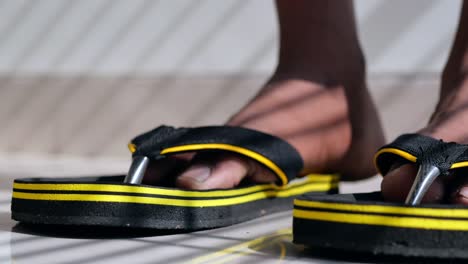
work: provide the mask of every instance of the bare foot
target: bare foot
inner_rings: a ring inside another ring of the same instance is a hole
[[[355,26],[353,3],[349,0],[312,1],[306,0],[292,1],[276,0],[280,30],[280,46],[278,67],[273,77],[253,100],[229,120],[227,124],[246,127],[275,135],[285,140],[294,146],[303,158],[305,165],[303,173],[311,172],[322,173],[342,173],[345,179],[352,180],[366,178],[375,173],[372,163],[373,152],[385,142],[376,111],[365,84],[365,66]],[[270,171],[250,160],[226,152],[195,155],[190,167],[177,178],[176,185],[182,188],[195,189],[232,188],[246,178],[258,182],[272,182],[276,179]]]
[[[271,81],[261,92],[258,96],[237,114],[226,124],[246,127],[275,135],[287,141],[297,149],[304,161],[304,173],[339,173],[343,175],[344,179],[353,180],[365,178],[374,175],[375,171],[371,162],[374,151],[385,142],[375,110],[365,87],[351,84],[346,88],[341,85],[328,86],[305,80],[292,79],[281,81]],[[275,182],[275,177],[271,172],[255,162],[238,156],[225,153],[220,157],[212,154],[208,157],[201,157],[186,171],[177,180],[178,187],[194,189],[229,188],[236,186],[243,178],[247,177],[257,182]],[[360,91],[365,93],[356,92],[355,96],[347,99],[346,89]],[[349,104],[354,105],[362,111],[349,111]],[[363,81],[355,81],[362,85]]]
[[[463,1],[457,34],[446,66],[443,73],[440,99],[435,111],[429,123],[426,127],[418,132],[422,134],[446,141],[451,141],[463,144],[468,144],[468,74],[468,1]],[[439,177],[431,186],[422,202],[430,203],[441,202],[450,202],[468,205],[468,182],[462,178],[452,176],[450,177]],[[416,174],[416,167],[413,165],[406,164],[389,172],[384,178],[381,188],[384,198],[390,201],[403,201],[410,189]]]
[[[451,141],[464,144],[468,144],[468,137],[466,129],[468,122],[468,78],[466,78],[449,94],[444,98],[440,102],[428,125],[418,133],[451,142]],[[392,170],[385,176],[381,186],[383,195],[388,201],[404,201],[410,189],[415,177],[417,170],[416,165],[406,164]],[[468,185],[459,182],[460,180],[453,177],[439,177],[430,187],[422,202],[428,203],[443,202],[448,202],[468,204]]]
[[[357,35],[352,1],[346,0],[312,1],[308,0],[291,1],[287,0],[276,0],[280,30],[280,46],[278,67],[273,77],[253,100],[229,120],[227,124],[255,129],[275,135],[287,141],[297,149],[302,157],[305,165],[303,173],[311,172],[322,173],[342,173],[345,179],[352,180],[366,178],[375,173],[372,163],[373,152],[385,142],[376,111],[365,85],[365,65]],[[276,180],[272,172],[252,161],[230,153],[215,153],[194,155],[191,166],[176,179],[176,185],[182,188],[193,189],[231,188],[237,185],[245,178],[257,182],[272,182]]]

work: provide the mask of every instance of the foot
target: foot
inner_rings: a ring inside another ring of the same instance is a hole
[[[345,179],[358,179],[368,177],[375,173],[372,163],[373,152],[383,143],[383,135],[375,109],[365,85],[364,78],[365,73],[364,60],[358,39],[352,1],[276,1],[277,12],[279,23],[279,42],[278,67],[273,77],[261,91],[259,95],[229,120],[226,124],[254,129],[275,135],[285,140],[295,147],[303,158],[305,165],[303,173],[313,172],[320,173],[342,173]],[[257,182],[272,182],[276,180],[275,176],[269,171],[255,162],[229,153],[196,154],[191,162],[191,166],[176,179],[176,185],[182,188],[195,189],[232,188],[245,179]]]
[[[371,99],[366,90],[362,76],[358,79],[350,82],[348,86],[340,85],[328,85],[301,78],[273,78],[250,103],[228,121],[228,125],[240,126],[272,134],[284,139],[297,149],[304,161],[304,168],[303,173],[340,173],[347,180],[354,180],[369,177],[375,174],[374,168],[371,161],[376,149],[384,143],[383,134]],[[193,189],[231,188],[237,185],[244,179],[260,182],[273,182],[277,179],[268,169],[251,160],[230,153],[212,153],[195,156],[191,166],[177,178],[176,185],[182,188]],[[352,91],[352,96],[347,95]]]
[[[468,144],[468,135],[466,127],[468,123],[468,78],[464,77],[462,81],[449,88],[449,92],[442,93],[441,100],[428,125],[417,133],[446,141],[451,141],[464,144]],[[415,165],[408,164],[397,166],[384,177],[381,187],[383,196],[387,200],[400,202],[404,201],[411,187],[418,169]],[[461,182],[453,177],[439,177],[431,186],[424,198],[422,202],[427,203],[448,202],[468,205],[468,181]]]

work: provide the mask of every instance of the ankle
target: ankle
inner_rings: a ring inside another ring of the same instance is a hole
[[[468,61],[464,62],[460,61],[456,63],[449,61],[442,74],[441,83],[441,87],[439,101],[435,110],[433,117],[440,114],[445,113],[455,112],[461,109],[466,107],[468,96]]]
[[[440,98],[439,103],[436,109],[436,113],[440,108],[444,109],[446,106],[454,104],[451,102],[458,98],[453,97],[460,97],[459,93],[463,87],[467,87],[468,73],[468,48],[466,44],[466,40],[457,39],[454,44],[448,60],[443,70],[441,78],[441,83]]]
[[[276,69],[268,83],[293,79],[306,80],[326,87],[335,86],[341,84],[363,83],[365,79],[366,69],[365,57],[360,48],[356,47],[347,49],[339,48],[331,50],[319,50],[313,54],[308,55],[304,54],[301,58],[291,62],[290,59],[280,59]]]

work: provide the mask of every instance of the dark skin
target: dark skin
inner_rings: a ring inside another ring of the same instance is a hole
[[[468,140],[467,126],[468,122],[468,80],[467,76],[468,64],[468,1],[463,1],[458,27],[454,42],[446,65],[443,71],[441,82],[440,99],[428,124],[418,132],[422,134],[446,141],[452,141],[460,143],[467,144]],[[468,204],[468,182],[452,177],[443,177],[438,179],[434,182],[423,200],[425,202],[439,202],[446,201],[454,203]],[[382,183],[382,192],[387,199],[393,201],[402,201],[409,190],[414,179],[417,169],[414,165],[403,165],[393,170],[386,175]]]
[[[352,1],[305,1],[276,1],[280,31],[280,49],[277,69],[258,95],[229,120],[226,124],[246,127],[277,135],[291,144],[299,151],[305,163],[305,172],[326,173],[324,172],[342,173],[349,181],[373,176],[376,172],[372,164],[366,161],[371,160],[376,149],[384,143],[383,135],[379,120],[365,83],[365,68],[363,56],[357,37]],[[194,164],[177,179],[178,186],[190,189],[230,188],[235,186],[244,178],[259,182],[273,182],[276,176],[256,163],[234,155],[225,154],[222,159],[210,157],[196,157]]]
[[[341,173],[345,180],[356,180],[369,177],[376,173],[372,163],[373,154],[385,142],[378,116],[365,82],[365,62],[357,34],[352,0],[294,0],[276,0],[280,34],[280,46],[278,64],[274,73],[255,98],[229,119],[227,124],[246,127],[277,135],[291,144],[299,151],[305,163],[304,172],[327,173]],[[417,132],[440,139],[468,144],[468,80],[465,75],[468,64],[468,1],[463,1],[457,34],[447,63],[443,72],[439,101],[427,126]],[[189,167],[175,180],[177,186],[188,189],[232,188],[244,179],[260,182],[273,182],[276,176],[253,161],[228,153],[184,155]],[[398,165],[383,178],[382,191],[385,198],[391,201],[403,201],[411,187],[417,168],[409,164]],[[444,197],[450,197],[450,202],[468,204],[468,184],[447,178],[435,180],[423,202],[439,202]],[[161,174],[154,171],[172,171],[159,165],[153,165],[149,172],[156,183]]]

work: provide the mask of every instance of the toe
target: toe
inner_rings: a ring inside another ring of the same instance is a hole
[[[464,180],[455,184],[458,186],[452,194],[452,202],[458,204],[468,205],[468,180]]]
[[[187,167],[189,163],[193,156],[192,152],[174,155],[165,159],[157,160],[152,160],[146,170],[145,175],[143,179],[143,184],[151,185],[168,186],[174,185],[174,175],[178,175],[183,169]]]
[[[272,177],[272,173],[266,172],[260,165],[245,158],[234,154],[218,152],[197,156],[194,160],[190,167],[179,176],[176,181],[176,185],[181,188],[197,190],[216,189],[225,189],[232,188],[238,185],[244,178],[248,177],[257,182],[274,181],[276,177]]]
[[[459,204],[468,205],[468,185],[464,185],[466,186],[461,187],[456,193],[453,197],[453,203]]]
[[[393,202],[404,202],[411,188],[417,173],[417,166],[413,164],[405,164],[390,171],[384,178],[381,185],[382,194],[385,200]],[[426,203],[439,202],[443,199],[444,195],[444,189],[443,184],[440,178],[437,178],[434,182],[430,187],[423,199],[422,202]]]

